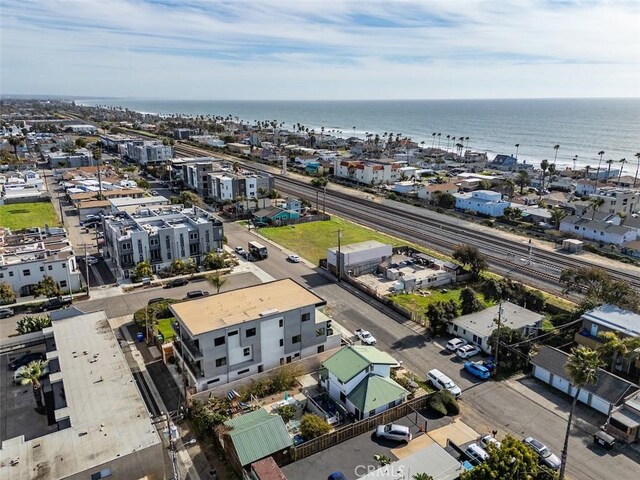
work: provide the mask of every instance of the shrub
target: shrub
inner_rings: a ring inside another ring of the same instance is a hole
[[[447,415],[451,416],[458,415],[460,411],[458,403],[454,396],[447,390],[444,390],[437,393],[441,398],[444,405],[446,409]]]
[[[447,410],[442,400],[441,396],[438,395],[439,392],[435,392],[429,399],[428,403],[428,407],[433,411],[443,416],[447,414]]]
[[[329,432],[331,428],[329,424],[323,419],[316,415],[312,414],[305,414],[302,418],[300,426],[300,431],[305,440],[309,440],[320,436],[325,434]]]
[[[296,409],[295,405],[285,405],[277,409],[277,413],[281,416],[284,422],[286,423],[293,419],[294,418],[296,413]]]

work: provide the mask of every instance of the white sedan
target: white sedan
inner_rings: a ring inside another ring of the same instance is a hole
[[[480,353],[481,349],[477,346],[468,344],[461,347],[457,349],[456,354],[459,358],[465,359],[476,355]]]
[[[287,257],[287,261],[294,263],[298,263],[302,260],[301,259],[298,255],[294,254],[292,254]]]
[[[89,265],[93,265],[98,263],[99,261],[99,259],[93,256],[88,256],[86,257],[86,261]]]

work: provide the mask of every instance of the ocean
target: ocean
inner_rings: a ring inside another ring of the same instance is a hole
[[[135,111],[162,114],[175,114],[233,116],[250,123],[256,120],[276,120],[289,129],[299,123],[319,133],[322,126],[327,133],[340,132],[343,137],[368,133],[382,135],[386,132],[399,133],[427,146],[447,147],[446,136],[470,138],[463,143],[473,150],[487,153],[491,159],[497,154],[516,154],[516,143],[518,159],[537,165],[545,158],[552,162],[556,153],[553,145],[561,145],[557,151],[557,163],[559,167],[572,166],[576,155],[578,169],[587,165],[597,167],[599,159],[598,152],[605,151],[603,162],[609,159],[616,161],[626,157],[625,172],[634,173],[638,159],[635,154],[640,151],[640,99],[540,99],[470,100],[298,101],[219,101],[127,99],[79,99],[78,104],[122,106]],[[622,166],[616,163],[613,168]]]

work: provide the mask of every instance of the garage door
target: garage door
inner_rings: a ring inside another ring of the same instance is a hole
[[[534,366],[534,372],[533,370],[534,377],[535,377],[541,380],[546,383],[549,383],[549,378],[550,376],[549,371],[542,368],[538,366]]]
[[[599,397],[592,395],[591,400],[591,404],[590,406],[596,410],[600,411],[601,413],[608,414],[609,412],[609,408],[610,404],[606,401]]]
[[[555,375],[552,377],[552,381],[551,385],[561,391],[565,393],[567,393],[569,390],[570,383],[565,379]]]

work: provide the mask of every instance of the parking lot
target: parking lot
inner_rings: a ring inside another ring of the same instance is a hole
[[[405,416],[394,423],[409,427],[413,437],[412,442],[407,444],[376,438],[374,430],[350,439],[282,468],[285,475],[289,478],[312,480],[326,480],[329,474],[336,471],[340,471],[348,478],[356,478],[365,475],[373,468],[380,465],[374,460],[374,455],[383,455],[397,461],[398,457],[394,452],[398,453],[398,449],[410,449],[413,442],[419,442],[419,437],[426,435],[419,429],[424,428],[426,422],[428,431],[442,427],[451,423],[451,418],[447,417],[437,418],[425,410]]]
[[[49,425],[47,415],[36,412],[36,405],[31,384],[17,386],[14,382],[14,371],[9,369],[9,362],[29,351],[44,351],[44,345],[41,347],[34,347],[11,355],[5,354],[0,356],[0,405],[2,405],[2,415],[0,415],[0,442],[22,435],[28,440],[38,437],[57,430],[57,424]]]

